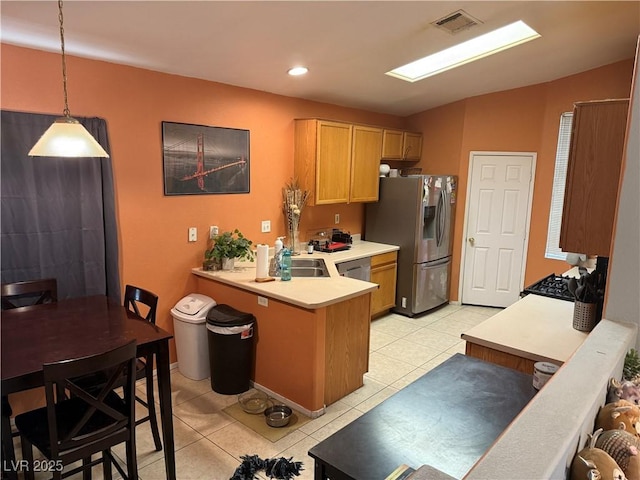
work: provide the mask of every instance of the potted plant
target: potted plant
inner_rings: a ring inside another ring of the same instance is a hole
[[[218,235],[212,239],[211,248],[205,250],[203,268],[206,270],[213,270],[217,269],[230,270],[234,268],[234,262],[235,258],[253,261],[253,253],[251,249],[252,241],[248,239],[237,229],[232,232],[228,231]]]

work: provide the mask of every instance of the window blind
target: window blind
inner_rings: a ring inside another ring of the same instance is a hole
[[[561,115],[555,164],[554,176],[548,230],[545,257],[551,259],[566,260],[567,253],[563,252],[559,246],[559,241],[562,218],[563,207],[570,142],[573,113],[568,112]]]

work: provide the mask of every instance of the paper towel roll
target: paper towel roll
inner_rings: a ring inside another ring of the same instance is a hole
[[[265,244],[257,244],[256,273],[256,278],[261,279],[268,277],[269,265],[269,246]]]

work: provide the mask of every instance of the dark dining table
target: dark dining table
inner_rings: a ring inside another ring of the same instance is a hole
[[[3,396],[44,385],[43,364],[105,352],[132,340],[137,340],[137,355],[155,354],[166,473],[166,479],[176,479],[173,421],[171,398],[169,344],[172,335],[161,328],[137,316],[115,301],[105,296],[92,296],[61,301],[49,304],[25,307],[2,311],[0,326],[1,349],[0,353],[1,391]],[[10,421],[3,414],[2,419],[3,443],[10,430]],[[4,470],[10,477],[17,478],[16,472]],[[3,459],[4,467],[10,465],[7,459]]]

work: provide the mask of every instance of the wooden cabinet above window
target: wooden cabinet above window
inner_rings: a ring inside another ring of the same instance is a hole
[[[421,159],[422,147],[422,133],[417,133],[398,130],[385,129],[383,132],[383,146],[382,159],[397,160],[418,161]]]
[[[563,251],[609,257],[617,199],[628,111],[628,99],[584,102],[574,104],[574,110],[560,238],[560,246]]]

